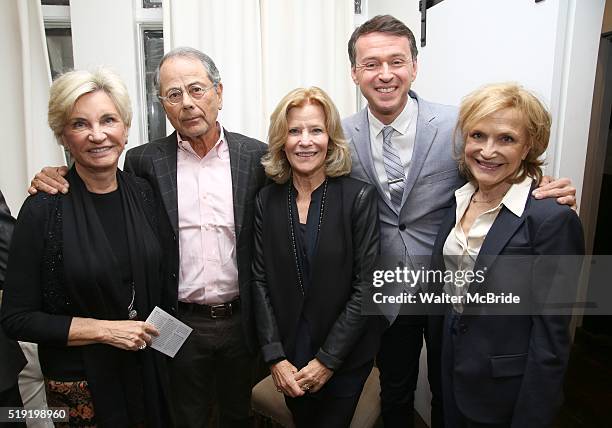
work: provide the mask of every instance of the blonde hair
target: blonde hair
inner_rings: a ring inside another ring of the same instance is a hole
[[[459,170],[469,181],[474,179],[466,164],[464,151],[468,133],[477,123],[494,113],[507,108],[515,109],[519,113],[528,135],[529,151],[522,163],[517,175],[509,182],[514,183],[521,182],[526,176],[530,176],[538,183],[541,178],[543,161],[539,159],[547,148],[550,135],[551,115],[541,101],[532,93],[516,83],[498,83],[484,86],[466,96],[461,102],[455,136],[461,135],[462,139],[461,144],[455,144]]]
[[[291,177],[291,167],[283,150],[288,136],[288,122],[287,118],[289,110],[295,107],[301,107],[308,104],[320,105],[325,113],[325,126],[329,138],[325,164],[325,175],[329,177],[336,177],[349,174],[351,169],[351,161],[350,152],[342,128],[339,114],[330,97],[321,89],[317,87],[297,88],[288,93],[278,104],[271,116],[268,135],[268,151],[262,160],[266,175],[277,183],[284,183]]]
[[[51,86],[48,107],[48,123],[57,140],[61,145],[61,135],[75,104],[80,97],[88,93],[92,93],[100,90],[105,92],[113,102],[121,119],[128,130],[131,124],[132,114],[131,103],[127,89],[121,78],[116,73],[105,67],[101,67],[91,71],[81,70],[71,71],[63,74],[55,80]]]

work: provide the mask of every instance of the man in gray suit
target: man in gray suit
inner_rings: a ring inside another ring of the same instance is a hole
[[[265,182],[265,175],[259,160],[268,148],[264,143],[223,128],[218,119],[223,100],[223,87],[218,70],[211,58],[196,49],[177,48],[164,55],[158,67],[155,80],[158,93],[168,118],[176,131],[164,138],[133,148],[127,152],[124,169],[148,180],[163,203],[170,225],[166,236],[162,236],[164,247],[169,249],[169,283],[167,300],[172,307],[170,311],[194,330],[176,356],[169,361],[171,390],[170,395],[176,426],[185,427],[207,426],[213,402],[219,403],[219,425],[231,427],[250,426],[250,394],[253,381],[255,357],[255,338],[249,288],[251,273],[253,212],[255,195]],[[45,168],[31,183],[40,190],[49,191],[56,189],[67,191],[66,182],[56,174],[55,168]]]
[[[457,116],[457,108],[425,101],[410,89],[418,70],[416,42],[412,31],[391,15],[373,17],[355,30],[348,44],[353,79],[368,102],[368,106],[354,115],[343,120],[344,131],[350,142],[353,160],[352,176],[372,184],[377,188],[381,234],[381,254],[413,269],[426,268],[440,224],[453,200],[454,191],[466,182],[458,174],[457,164],[453,156],[452,142]],[[424,335],[428,348],[428,375],[432,396],[432,427],[443,426],[440,377],[440,342],[431,335],[437,320],[423,315],[399,315],[399,305],[383,308],[391,326],[384,333],[376,362],[380,370],[382,415],[385,427],[401,427],[414,426],[414,396],[418,374],[420,354]],[[568,180],[559,180],[539,189],[543,197],[566,196],[558,201],[573,205],[575,189],[568,186]]]

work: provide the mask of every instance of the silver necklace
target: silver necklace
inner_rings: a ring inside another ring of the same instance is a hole
[[[131,301],[127,309],[128,309],[128,320],[132,320],[136,319],[137,315],[138,315],[136,310],[134,309],[135,293],[135,286],[133,281],[131,282],[132,294]]]

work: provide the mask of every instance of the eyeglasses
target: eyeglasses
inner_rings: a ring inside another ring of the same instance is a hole
[[[187,88],[187,91],[190,97],[194,100],[198,100],[202,98],[209,90],[217,86],[217,82],[207,87],[203,87],[199,85],[195,84],[192,85]],[[166,96],[158,96],[158,98],[171,104],[175,105],[181,103],[183,100],[184,92],[180,89],[177,88],[169,90]]]
[[[379,73],[382,69],[385,62],[391,70],[398,70],[404,67],[408,66],[408,64],[414,62],[410,59],[404,58],[396,58],[391,61],[383,61],[383,62],[371,60],[364,63],[357,64],[355,67],[358,71],[362,71],[375,72]]]

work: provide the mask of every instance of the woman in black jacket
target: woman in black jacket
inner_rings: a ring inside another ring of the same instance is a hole
[[[277,389],[284,394],[297,426],[348,426],[350,422],[364,383],[371,370],[380,334],[378,318],[361,316],[361,305],[366,285],[364,275],[374,263],[378,250],[379,231],[375,190],[371,186],[346,176],[350,171],[350,153],[343,136],[339,115],[330,98],[318,87],[295,89],[283,98],[271,116],[269,134],[269,152],[262,161],[267,174],[276,183],[263,188],[256,200],[255,235],[255,258],[253,264],[253,295],[258,334],[264,359],[269,366]]]
[[[69,426],[127,427],[131,426],[164,427],[169,425],[166,403],[161,385],[164,376],[162,355],[146,347],[157,333],[155,327],[143,321],[156,305],[161,305],[164,284],[163,255],[158,236],[160,224],[164,219],[147,183],[117,170],[118,160],[126,144],[131,118],[131,105],[125,85],[116,74],[102,68],[93,72],[75,71],[62,75],[51,85],[48,120],[57,139],[70,153],[75,162],[67,177],[71,191],[65,195],[36,194],[24,202],[15,227],[9,258],[2,309],[2,326],[11,338],[39,343],[39,357],[45,380],[48,405],[69,408]]]

